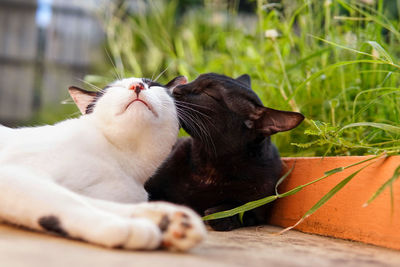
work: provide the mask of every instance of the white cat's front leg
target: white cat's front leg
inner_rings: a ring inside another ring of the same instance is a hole
[[[125,204],[90,198],[85,198],[93,205],[107,211],[123,216],[133,218],[144,218],[152,220],[156,224],[157,224],[162,232],[162,246],[174,250],[187,250],[195,246],[205,238],[206,232],[204,224],[199,216],[195,212],[188,208],[181,206],[165,202],[148,202],[136,204]]]
[[[35,174],[31,171],[17,166],[0,167],[0,219],[15,224],[40,231],[49,232],[68,237],[84,240],[88,242],[108,247],[121,247],[129,249],[153,249],[159,247],[161,240],[161,232],[158,226],[151,220],[144,218],[125,218],[98,208],[92,205],[83,197],[56,184],[42,174]]]

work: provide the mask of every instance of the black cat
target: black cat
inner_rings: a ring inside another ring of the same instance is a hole
[[[270,135],[295,128],[303,121],[304,116],[296,112],[281,111],[264,107],[261,101],[251,88],[249,75],[243,75],[236,79],[221,75],[210,73],[201,75],[191,83],[177,86],[173,92],[182,126],[192,137],[179,139],[169,157],[155,174],[144,186],[150,195],[150,200],[164,200],[189,206],[200,214],[205,215],[224,210],[273,194],[275,185],[281,173],[281,162],[279,154],[275,146],[270,142]],[[268,205],[245,213],[243,219],[243,224],[247,226],[265,223],[268,216]],[[230,218],[208,221],[212,228],[216,230],[230,230],[241,226],[238,215]]]

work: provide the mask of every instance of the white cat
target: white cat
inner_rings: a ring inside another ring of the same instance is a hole
[[[190,209],[162,202],[147,203],[147,194],[143,187],[144,183],[168,155],[177,138],[178,128],[177,114],[173,99],[167,94],[167,89],[186,82],[186,77],[179,76],[164,87],[147,79],[133,78],[118,80],[99,92],[90,92],[74,87],[69,88],[70,94],[81,111],[84,115],[52,125],[31,128],[11,129],[0,125],[0,220],[30,228],[35,230],[54,233],[108,247],[119,247],[127,249],[154,249],[161,246],[178,250],[186,250],[194,246],[204,238],[206,231],[200,218]]]

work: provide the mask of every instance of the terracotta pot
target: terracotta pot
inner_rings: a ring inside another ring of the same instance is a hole
[[[394,208],[392,213],[390,194],[390,188],[387,189],[367,207],[362,206],[370,198],[377,189],[393,175],[394,171],[400,164],[400,156],[393,156],[388,158],[379,160],[362,171],[340,191],[318,210],[295,228],[300,231],[345,239],[354,240],[400,250],[400,181],[396,181],[393,186],[394,198]],[[367,162],[328,177],[324,180],[309,186],[294,195],[280,199],[274,204],[272,217],[270,223],[277,226],[288,227],[294,225],[318,200],[337,184],[352,173],[369,162]],[[349,165],[368,158],[368,156],[352,156],[350,157],[337,157],[287,158],[283,159],[287,170],[295,163],[295,167],[284,183],[279,186],[279,194],[323,176],[325,172],[332,169]]]

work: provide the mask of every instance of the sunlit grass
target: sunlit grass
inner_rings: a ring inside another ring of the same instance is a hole
[[[346,155],[375,154],[387,149],[400,147],[400,134],[381,127],[363,127],[368,123],[378,123],[398,127],[400,123],[399,76],[400,34],[398,30],[399,20],[386,16],[383,1],[377,1],[376,6],[364,5],[359,1],[315,1],[283,1],[281,5],[268,5],[263,1],[258,1],[259,10],[244,23],[243,17],[236,12],[201,7],[179,14],[177,2],[152,1],[140,11],[128,12],[124,7],[108,9],[103,18],[107,36],[107,48],[115,65],[110,65],[109,78],[114,75],[155,77],[164,70],[160,80],[166,81],[177,75],[186,75],[191,80],[201,73],[210,72],[222,73],[234,77],[247,72],[252,78],[253,89],[257,92],[265,105],[274,108],[301,111],[308,119],[296,130],[274,136],[273,140],[278,146],[282,155]],[[313,130],[315,125],[310,120],[322,122],[326,125],[340,131],[335,141],[324,139],[322,135],[303,135],[305,129]],[[276,38],[267,38],[264,32],[274,28],[280,35]],[[351,123],[354,127],[345,127]],[[356,123],[364,123],[355,127]]]

